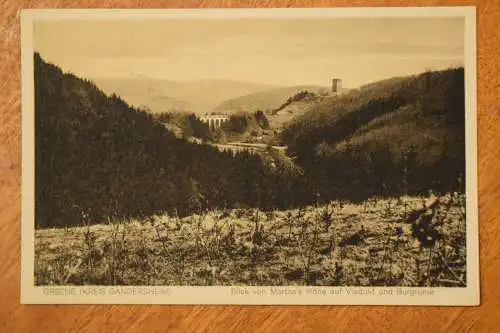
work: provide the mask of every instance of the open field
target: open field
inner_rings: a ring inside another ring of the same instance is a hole
[[[433,216],[429,208],[411,224],[411,213],[421,208],[428,198],[408,197],[385,199],[371,199],[360,204],[337,201],[293,210],[264,212],[254,209],[215,210],[181,219],[162,215],[139,221],[123,221],[85,227],[35,230],[35,279],[37,285],[91,284],[96,285],[335,285],[358,286],[465,286],[466,280],[465,215],[464,194],[443,196]],[[424,240],[419,233],[424,227],[429,233]],[[429,225],[423,224],[426,217]]]

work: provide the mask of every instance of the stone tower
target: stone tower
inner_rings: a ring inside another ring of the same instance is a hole
[[[332,93],[340,93],[342,88],[342,80],[337,78],[333,78],[332,81]]]

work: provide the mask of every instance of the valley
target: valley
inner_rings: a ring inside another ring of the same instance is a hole
[[[140,98],[126,98],[131,92],[105,92],[93,81],[67,73],[35,54],[36,181],[35,256],[35,280],[37,285],[226,285],[408,286],[461,287],[467,284],[465,198],[464,68],[457,68],[380,81],[347,91],[340,91],[337,79],[329,91],[302,86],[289,88],[220,81],[198,82],[190,93],[214,96],[195,100],[175,93],[177,83],[139,82],[123,84]],[[143,107],[136,107],[156,98],[190,110]]]

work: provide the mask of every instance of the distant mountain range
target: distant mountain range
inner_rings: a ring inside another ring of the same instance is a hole
[[[252,112],[259,110],[267,111],[277,108],[290,97],[303,90],[315,92],[325,87],[308,85],[286,87],[261,83],[218,79],[207,79],[191,81],[178,81],[140,77],[133,78],[92,78],[93,82],[108,95],[114,93],[135,107],[143,108],[152,113],[161,113],[167,111],[183,111],[198,114],[215,112],[232,113],[243,111]]]
[[[192,109],[192,105],[181,98],[175,97],[166,93],[168,86],[175,82],[157,80],[146,78],[98,78],[92,80],[102,91],[109,95],[113,93],[119,96],[132,105],[136,107],[145,108],[149,109],[153,113],[165,111],[163,109],[174,109],[178,111],[187,111]]]
[[[167,111],[184,111],[199,114],[212,112],[217,106],[225,101],[243,96],[276,88],[277,86],[269,85],[260,83],[217,79],[212,80],[208,79],[185,82],[141,77],[134,78],[92,78],[92,81],[101,89],[108,94],[114,93],[118,95],[130,104],[136,107],[146,108],[153,113],[159,113]]]

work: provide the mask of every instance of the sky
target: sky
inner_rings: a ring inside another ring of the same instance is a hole
[[[332,78],[342,78],[344,86],[352,88],[382,79],[419,73],[429,70],[437,70],[464,65],[464,18],[443,18],[373,18],[281,19],[199,20],[187,19],[180,20],[66,21],[36,21],[34,28],[34,47],[45,60],[53,63],[81,77],[94,78],[148,77],[179,81],[187,81],[203,79],[225,79],[291,86],[308,84],[329,86]]]

